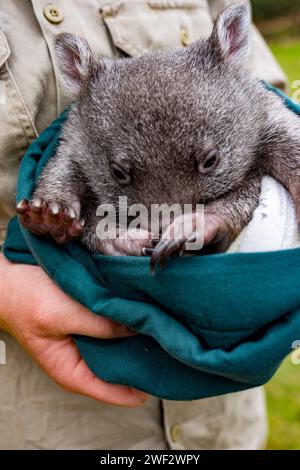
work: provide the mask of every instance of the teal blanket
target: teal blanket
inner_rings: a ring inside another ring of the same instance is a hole
[[[300,249],[264,253],[211,255],[171,260],[154,276],[150,274],[148,257],[112,257],[90,252],[76,240],[60,247],[50,240],[41,239],[21,227],[15,217],[10,223],[4,249],[5,256],[12,261],[29,264],[39,264],[63,290],[92,311],[127,325],[141,333],[134,337],[111,340],[99,340],[86,337],[74,337],[80,353],[95,374],[109,382],[129,385],[163,398],[178,400],[189,400],[238,391],[262,384],[269,380],[291,348],[293,342],[300,338]],[[66,111],[30,146],[22,162],[17,191],[17,199],[30,198],[42,168],[55,151],[59,140],[61,127],[66,117]],[[300,115],[300,108],[282,94],[287,106]]]

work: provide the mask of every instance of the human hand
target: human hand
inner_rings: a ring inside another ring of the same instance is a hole
[[[12,264],[0,254],[0,328],[6,331],[13,336],[45,371],[50,377],[67,391],[81,394],[105,403],[130,407],[140,406],[148,396],[144,393],[126,386],[109,384],[96,377],[91,371],[81,357],[70,334],[76,334],[105,339],[129,336],[134,334],[125,327],[105,318],[92,313],[61,291],[40,267],[17,264]]]

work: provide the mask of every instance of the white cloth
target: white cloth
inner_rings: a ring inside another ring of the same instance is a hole
[[[292,248],[299,245],[298,229],[294,204],[290,195],[279,183],[269,176],[265,176],[262,180],[262,186],[259,204],[255,211],[251,221],[231,246],[228,251],[253,252],[271,251]]]

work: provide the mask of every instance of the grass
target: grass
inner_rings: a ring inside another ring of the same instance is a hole
[[[290,84],[297,80],[300,80],[300,39],[295,40],[285,40],[278,42],[270,42],[270,46],[273,52],[281,66],[289,78]]]
[[[266,386],[267,400],[269,416],[269,425],[270,433],[267,448],[274,450],[300,450],[300,365],[294,365],[289,356],[284,362],[274,377]]]
[[[300,365],[294,365],[289,356],[284,362],[270,382],[266,386],[268,413],[269,411],[269,426],[270,430],[267,448],[274,450],[300,450]],[[273,41],[269,44],[273,52],[289,79],[290,83],[300,79],[300,38],[291,40],[281,39],[277,41]],[[300,340],[300,331],[298,334]]]

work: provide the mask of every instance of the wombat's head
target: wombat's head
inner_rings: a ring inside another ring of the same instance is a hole
[[[75,158],[85,173],[92,191],[104,202],[114,202],[119,195],[126,195],[129,203],[197,203],[214,199],[240,184],[254,163],[262,117],[257,98],[260,88],[241,67],[248,56],[250,16],[249,10],[244,6],[231,6],[218,17],[211,35],[207,40],[200,40],[186,48],[162,52],[153,52],[141,57],[115,60],[107,58],[94,59],[89,45],[81,38],[68,34],[62,34],[57,37],[56,48],[58,60],[66,85],[73,95],[75,103],[69,119],[73,135],[68,134]]]

